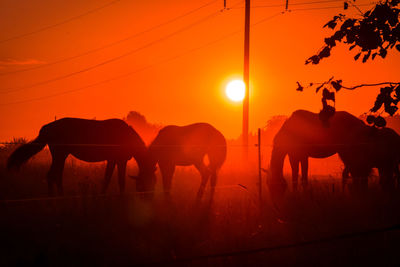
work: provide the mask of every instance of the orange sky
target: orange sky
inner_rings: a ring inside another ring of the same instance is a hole
[[[227,0],[228,6],[240,7],[222,12],[218,12],[223,6],[223,0],[219,0],[181,19],[116,45],[89,55],[35,70],[5,75],[1,73],[38,66],[74,56],[117,41],[170,20],[212,1],[156,0],[140,1],[122,0],[100,10],[43,31],[17,39],[1,42],[6,39],[53,25],[111,2],[110,0],[66,1],[39,0],[35,1],[21,1],[7,0],[0,3],[0,115],[0,141],[6,141],[13,137],[33,138],[42,125],[63,116],[104,119],[113,117],[122,118],[131,110],[139,111],[152,123],[181,125],[201,121],[212,123],[229,138],[240,136],[242,109],[241,104],[231,102],[224,96],[224,86],[231,77],[240,77],[243,70],[243,31],[209,45],[213,41],[244,28],[244,0]],[[348,53],[344,48],[333,49],[333,55],[316,66],[304,65],[305,59],[315,53],[322,45],[323,37],[331,32],[321,27],[341,9],[294,11],[279,15],[251,28],[250,73],[251,80],[250,107],[250,131],[265,125],[270,115],[289,114],[299,108],[317,111],[321,108],[320,99],[312,89],[302,93],[296,91],[296,80],[304,83],[327,80],[331,76],[343,79],[346,85],[369,82],[398,81],[400,56],[392,53],[384,60],[379,58],[366,64],[352,61],[355,52]],[[372,107],[377,88],[364,88],[354,92],[344,91],[338,94],[336,107],[358,115]],[[11,93],[5,92],[49,80],[88,68],[142,47],[146,47],[136,52],[93,69],[70,77],[31,88],[24,88]],[[272,8],[252,8],[251,19],[252,24],[283,11],[282,7]],[[66,91],[77,89],[147,67],[151,67],[123,78],[62,95]],[[291,9],[340,6],[341,2],[291,6]],[[283,0],[252,0],[252,6],[282,4]],[[213,14],[215,16],[168,38],[164,37]],[[290,0],[291,4],[310,2],[306,0]],[[359,4],[372,2],[368,0],[357,0]],[[357,14],[353,8],[349,13]],[[44,97],[36,101],[31,100]]]

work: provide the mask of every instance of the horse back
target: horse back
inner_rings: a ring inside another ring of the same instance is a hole
[[[128,125],[122,120],[117,119],[101,120],[91,120],[75,118],[64,118],[50,123],[42,127],[40,134],[44,136],[49,146],[55,151],[73,155],[80,159],[87,161],[98,161],[110,159],[128,159],[137,154],[144,153],[146,147],[143,141],[133,128]]]
[[[61,139],[68,143],[85,144],[124,144],[136,141],[140,142],[140,136],[129,126],[122,120],[117,119],[101,120],[91,120],[76,118],[64,118],[50,123],[42,127],[41,131],[48,135],[49,142],[56,141]]]
[[[274,145],[283,146],[289,146],[291,150],[298,148],[299,151],[311,146],[318,150],[325,148],[328,150],[335,150],[339,149],[340,145],[345,145],[357,142],[361,136],[366,136],[367,126],[359,119],[349,113],[342,111],[335,112],[335,114],[329,119],[327,123],[323,123],[320,118],[319,114],[304,110],[297,110],[287,119],[277,134],[274,139]]]
[[[184,126],[177,126],[173,125],[167,126],[160,130],[157,136],[150,146],[150,151],[157,157],[159,161],[175,161],[179,165],[188,165],[192,164],[196,161],[203,159],[204,155],[208,154],[211,163],[211,158],[221,161],[221,166],[226,156],[226,141],[223,135],[211,125],[207,123],[197,123]]]

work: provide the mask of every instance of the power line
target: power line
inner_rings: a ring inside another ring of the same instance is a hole
[[[0,104],[0,106],[7,106],[16,104],[20,104],[38,101],[60,96],[80,91],[94,87],[114,81],[123,78],[130,76],[153,67],[157,65],[169,62],[187,54],[191,53],[209,46],[242,32],[242,30],[237,30],[223,36],[219,38],[209,42],[201,46],[190,49],[185,52],[163,60],[158,62],[127,73],[104,80],[100,81],[96,83],[61,92],[34,98],[18,101]],[[274,18],[280,15],[284,14],[284,12],[279,12],[277,13],[262,19],[256,22],[251,24],[251,27],[258,25]]]
[[[6,39],[0,40],[0,44],[13,40],[19,39],[28,36],[42,32],[51,29],[78,19],[91,14],[108,7],[117,3],[121,1],[122,0],[114,0],[103,5],[85,12],[76,16],[72,17],[69,18],[60,22],[46,26],[43,27],[33,31],[13,36]]]
[[[323,1],[313,1],[309,2],[295,3],[290,3],[290,6],[309,5],[314,4],[321,4],[335,2],[344,2],[344,0],[327,0]],[[252,8],[265,7],[265,8],[276,7],[284,7],[287,5],[285,4],[275,4],[271,5],[256,5],[252,6]]]
[[[334,9],[343,8],[343,6],[331,6],[329,7],[323,7],[307,8],[299,8],[288,10],[291,11],[304,11],[319,10]],[[369,6],[374,4],[375,3],[371,3],[367,4],[359,4],[356,6]]]
[[[336,2],[345,2],[345,0],[326,0],[324,1],[312,1],[308,2],[294,3],[290,3],[290,6],[296,6],[307,5],[318,4],[322,4]],[[264,5],[260,6],[253,6],[256,7],[269,7],[274,6],[272,7],[282,6],[286,6],[282,4],[280,5],[272,5],[268,6]]]
[[[289,6],[299,6],[317,4],[321,4],[339,2],[346,2],[346,0],[327,0],[325,1],[316,1],[297,3],[290,3]],[[287,6],[284,4],[274,4],[270,5],[254,5],[250,7],[252,8],[268,8],[283,7]],[[375,4],[375,2],[371,2],[368,4],[358,4],[355,6],[363,6],[373,4]],[[331,8],[343,8],[343,5],[335,7],[328,7],[328,9]],[[233,7],[236,8],[244,8],[243,6],[241,7]],[[324,7],[320,7],[321,9],[325,9]],[[289,9],[289,11],[293,11],[293,9]],[[304,10],[308,10],[308,9],[304,9]],[[312,9],[310,9],[310,10],[314,10]]]
[[[105,45],[87,51],[73,56],[68,57],[55,61],[44,64],[37,66],[18,70],[0,73],[0,76],[24,72],[28,71],[35,70],[51,66],[57,64],[65,62],[95,53],[100,51],[114,46],[132,39],[162,27],[166,25],[170,24],[196,12],[199,10],[204,8],[220,0],[213,0],[203,5],[198,7],[178,16],[171,19],[160,24],[158,24],[145,30],[128,36],[124,38]]]
[[[23,90],[28,89],[47,84],[53,82],[65,79],[97,68],[107,64],[111,63],[120,59],[131,55],[137,52],[154,45],[158,43],[166,40],[197,25],[214,17],[222,13],[218,11],[203,18],[180,29],[162,37],[151,42],[138,48],[129,51],[125,53],[91,66],[84,68],[80,70],[63,75],[50,79],[24,86],[13,88],[8,89],[0,92],[0,93],[4,94],[11,93]]]
[[[115,61],[144,49],[153,45],[157,43],[165,40],[177,34],[202,22],[203,20],[200,20],[171,34],[163,37],[143,46],[116,57],[110,59],[92,66],[85,68],[75,72],[60,76],[54,78],[29,85],[15,88],[11,88],[5,91],[1,91],[0,94],[4,94],[16,92],[21,90],[33,88],[38,86],[43,85],[70,77],[88,71]],[[20,72],[29,70],[36,69],[66,61],[96,52],[132,38],[155,29],[164,25],[170,23],[190,14],[217,1],[212,1],[208,3],[173,19],[168,21],[164,24],[160,24],[153,27],[145,31],[136,34],[99,48],[88,51],[82,54],[60,60],[52,63],[18,71],[8,73]],[[342,6],[333,6],[335,7],[305,8],[301,8],[289,10],[292,11],[299,11],[318,10],[327,9],[342,8]],[[329,1],[319,1],[304,3],[297,3],[298,5],[303,4],[314,3],[318,3],[333,2],[338,0],[333,0]],[[214,16],[220,12],[217,12],[204,19],[206,20]],[[363,6],[372,5],[370,4],[361,4],[358,6]]]
[[[143,67],[134,71],[110,78],[96,83],[81,87],[53,94],[35,98],[24,100],[0,104],[0,106],[5,106],[33,102],[43,100],[50,98],[56,97],[67,94],[72,93],[90,88],[104,84],[123,78],[130,76],[153,67],[157,65],[165,63],[176,59],[184,55],[214,44],[241,32],[241,30],[237,30],[217,39],[198,47],[189,50],[181,54],[174,56],[153,64]],[[251,24],[251,26],[257,25],[274,18],[287,12],[283,11],[267,17],[257,22]],[[342,6],[338,6],[334,7],[309,8],[289,10],[292,11],[302,11],[322,9],[343,8]],[[361,4],[364,6],[374,4],[372,3],[368,4]]]

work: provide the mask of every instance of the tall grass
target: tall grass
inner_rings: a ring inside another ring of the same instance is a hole
[[[118,196],[117,178],[113,177],[108,196],[99,195],[105,167],[105,163],[89,164],[68,157],[64,174],[64,186],[67,198],[46,199],[47,189],[45,178],[50,162],[50,156],[47,150],[42,151],[18,172],[9,172],[4,169],[4,160],[9,152],[2,149],[0,167],[0,220],[1,234],[0,265],[24,265],[29,264],[66,266],[77,265],[132,265],[146,263],[157,265],[164,263],[195,266],[276,265],[294,264],[335,265],[355,262],[362,264],[394,263],[399,262],[395,255],[399,246],[397,231],[388,235],[376,234],[304,246],[254,253],[179,262],[173,261],[213,254],[249,250],[264,247],[274,247],[378,228],[400,223],[398,208],[400,197],[399,192],[386,193],[382,192],[375,178],[371,178],[369,191],[358,195],[353,195],[346,187],[343,192],[339,175],[341,166],[336,166],[332,163],[331,173],[324,167],[325,175],[318,174],[317,168],[311,168],[310,186],[307,190],[289,191],[280,202],[272,201],[264,181],[262,185],[263,196],[261,202],[258,193],[256,164],[251,162],[250,167],[241,163],[240,159],[230,155],[220,174],[214,200],[209,202],[209,191],[199,204],[195,198],[200,181],[200,174],[192,167],[177,168],[173,181],[172,197],[167,200],[162,191],[162,182],[158,179],[155,198],[147,201],[134,193],[134,181],[127,180],[127,195]],[[136,173],[136,163],[131,161],[127,173]],[[4,201],[4,200],[30,198],[26,201]]]

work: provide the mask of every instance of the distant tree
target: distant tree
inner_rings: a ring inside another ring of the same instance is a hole
[[[263,128],[267,131],[275,131],[279,130],[279,129],[288,117],[284,115],[276,115],[274,116],[273,116],[268,120],[266,126]]]
[[[149,125],[148,124],[148,123],[145,117],[145,116],[140,113],[136,111],[130,111],[125,119],[128,124],[141,127]]]
[[[134,128],[144,140],[147,144],[148,143],[155,137],[158,132],[162,127],[162,126],[155,124],[149,123],[143,114],[140,113],[136,111],[131,111],[127,114],[126,118],[123,118],[126,122]]]
[[[1,163],[5,163],[8,157],[16,148],[22,144],[23,144],[27,143],[27,139],[23,138],[15,138],[15,137],[11,139],[11,140],[4,144],[0,145],[0,161]]]
[[[284,115],[275,115],[277,116],[272,116],[267,122],[265,126],[262,130],[263,140],[264,144],[270,145],[273,143],[273,139],[274,137],[288,117]]]
[[[373,60],[378,56],[385,59],[389,51],[400,51],[400,24],[399,19],[400,9],[398,8],[400,0],[381,0],[370,10],[364,13],[355,5],[356,0],[348,0],[344,2],[344,10],[348,9],[349,4],[354,6],[360,13],[360,17],[356,18],[347,16],[341,13],[333,17],[333,19],[327,22],[324,26],[336,31],[332,35],[324,39],[324,46],[317,53],[306,60],[306,64],[318,64],[322,59],[330,57],[332,49],[339,43],[343,43],[349,46],[349,50],[357,50],[354,60],[361,58],[363,63],[369,60]],[[329,102],[335,102],[335,93],[342,89],[354,90],[361,87],[370,86],[382,86],[368,117],[366,122],[380,127],[386,124],[385,120],[380,115],[383,111],[392,116],[398,111],[398,104],[400,101],[400,82],[386,81],[373,84],[360,84],[352,87],[344,86],[342,80],[333,77],[326,81],[318,84],[310,83],[307,87],[316,87],[317,94],[322,89],[323,114],[328,117],[334,112],[334,108]],[[302,91],[305,88],[298,82],[298,91]]]
[[[19,137],[21,138],[19,138],[13,137],[10,141],[4,144],[3,147],[6,150],[13,150],[18,146],[23,145],[21,144],[25,144],[29,141],[25,138]]]

